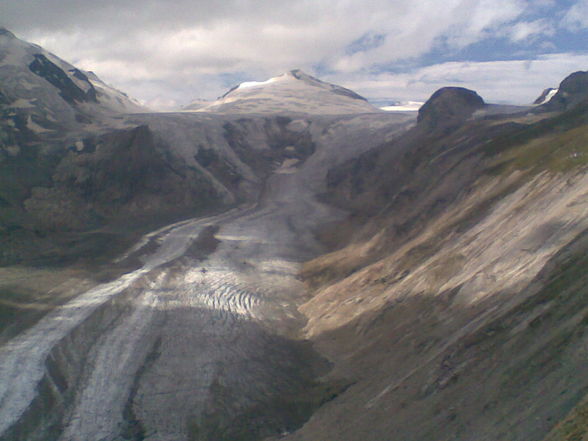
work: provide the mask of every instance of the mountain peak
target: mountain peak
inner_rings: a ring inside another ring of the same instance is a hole
[[[542,109],[548,111],[559,111],[569,109],[587,98],[588,98],[588,71],[578,71],[569,75],[561,82],[557,91],[550,100],[541,106]]]
[[[431,129],[441,126],[445,126],[465,120],[475,111],[481,108],[485,105],[484,101],[475,91],[460,87],[445,87],[436,91],[419,110],[418,118],[417,122]]]
[[[344,87],[325,82],[304,72],[300,69],[293,69],[287,73],[296,79],[303,81],[311,85],[324,88],[328,88],[333,93],[348,97],[354,99],[362,100],[363,101],[367,101],[365,98],[353,91]]]
[[[264,81],[251,81],[243,82],[232,88],[213,103],[206,107],[187,105],[185,109],[193,109],[197,111],[232,113],[261,113],[294,112],[316,114],[331,114],[372,113],[382,111],[369,104],[365,98],[349,89],[323,81],[308,74],[299,69],[294,69]]]
[[[270,85],[272,83],[287,81],[293,79],[302,81],[310,85],[316,86],[322,84],[329,84],[307,74],[299,69],[294,69],[273,77],[272,77],[264,81],[246,81],[234,86],[220,98],[225,98],[233,92],[239,89],[246,89],[256,87],[261,87]]]

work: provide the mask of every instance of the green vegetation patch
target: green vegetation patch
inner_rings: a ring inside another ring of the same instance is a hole
[[[542,120],[529,126],[523,126],[513,134],[498,137],[483,146],[483,150],[486,155],[496,159],[490,169],[491,174],[500,174],[517,169],[531,170],[537,172],[548,170],[554,172],[563,172],[588,165],[588,103],[583,103],[574,108],[555,117]]]
[[[530,169],[536,171],[548,170],[554,172],[565,172],[588,164],[588,126],[582,126],[564,132],[540,137],[532,140],[520,146],[515,149],[511,149],[501,155],[499,161],[504,164],[508,164],[508,169]]]

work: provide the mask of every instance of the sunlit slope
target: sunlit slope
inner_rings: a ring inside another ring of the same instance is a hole
[[[542,440],[584,396],[588,383],[586,365],[588,334],[588,184],[587,163],[588,106],[582,102],[555,114],[543,114],[540,121],[522,124],[520,117],[469,118],[416,128],[405,135],[330,172],[328,197],[339,206],[352,210],[353,215],[347,222],[321,232],[327,242],[342,248],[306,263],[303,274],[314,296],[300,309],[308,318],[306,334],[336,365],[332,377],[346,378],[354,385],[318,412],[302,429],[286,438],[293,440],[471,439],[484,440]],[[582,439],[584,406],[580,405],[549,439]]]

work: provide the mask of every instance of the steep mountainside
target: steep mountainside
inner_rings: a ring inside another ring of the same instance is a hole
[[[567,93],[565,111],[539,120],[522,115],[467,118],[480,102],[470,91],[452,91],[451,104],[465,103],[432,126],[423,110],[446,107],[443,90],[433,95],[421,110],[418,125],[403,136],[330,171],[327,199],[354,212],[346,224],[322,234],[332,243],[348,242],[346,246],[306,263],[303,274],[314,295],[300,310],[309,318],[304,332],[336,366],[329,378],[347,379],[350,388],[319,410],[302,429],[284,438],[290,440],[433,440],[541,440],[553,429],[548,439],[581,439],[587,428],[583,400],[588,390],[587,349],[588,335],[588,261],[588,104],[583,87]],[[559,89],[567,90],[568,77]]]
[[[54,241],[47,237],[49,233],[76,230],[87,230],[102,224],[108,210],[114,208],[104,197],[117,182],[133,179],[133,172],[143,173],[154,166],[155,157],[154,142],[145,146],[142,141],[151,139],[135,126],[123,123],[121,114],[147,110],[122,93],[106,85],[92,73],[80,70],[38,46],[22,41],[5,29],[0,29],[0,207],[0,262],[5,263],[40,257],[60,249],[75,251],[79,238]],[[99,175],[112,177],[112,182],[106,183]],[[127,162],[134,161],[129,168],[121,162]],[[119,204],[123,202],[125,196],[119,195]]]

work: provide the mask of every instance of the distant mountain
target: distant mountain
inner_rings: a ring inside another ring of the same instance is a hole
[[[36,45],[21,40],[3,28],[0,38],[0,265],[19,262],[63,262],[110,252],[128,243],[130,230],[135,232],[180,218],[231,206],[255,197],[263,180],[284,162],[301,164],[315,149],[308,122],[269,114],[247,117],[188,113],[177,115],[151,113],[123,93],[106,85],[94,73],[83,71]],[[368,104],[352,92],[317,81],[336,96]],[[126,231],[122,236],[112,232],[122,225]]]
[[[369,104],[365,98],[350,90],[340,86],[324,82],[297,69],[262,82],[244,82],[234,87],[214,102],[207,106],[201,108],[198,102],[186,106],[187,110],[193,109],[200,111],[222,113],[289,113],[293,112],[311,114],[344,114],[381,112],[381,110]]]
[[[76,234],[114,223],[141,225],[160,217],[168,219],[219,205],[232,198],[222,184],[192,159],[190,165],[172,150],[177,143],[166,142],[138,118],[147,109],[131,98],[101,81],[95,74],[81,70],[37,45],[20,40],[3,27],[0,31],[0,264],[47,259],[63,260],[72,255],[95,255],[107,240],[121,242],[125,239],[106,239]],[[224,168],[213,161],[216,157],[210,148],[209,161],[224,172]],[[67,242],[58,243],[58,234],[69,234]],[[164,131],[170,136],[180,129]]]

